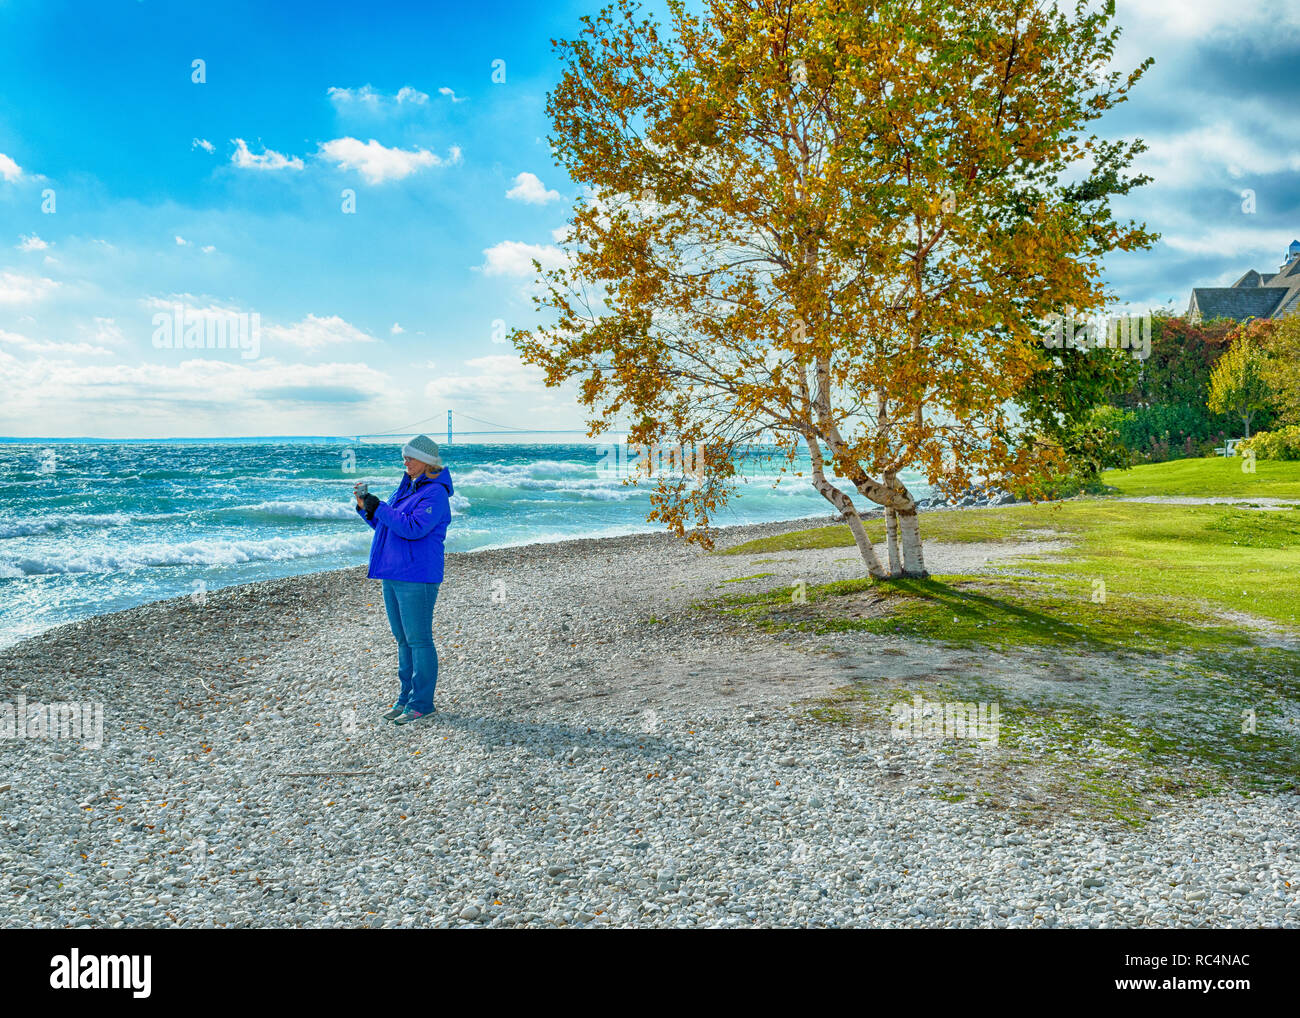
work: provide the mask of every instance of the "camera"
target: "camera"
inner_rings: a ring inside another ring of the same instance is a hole
[[[368,493],[368,482],[360,481],[354,485],[354,496],[363,500]]]

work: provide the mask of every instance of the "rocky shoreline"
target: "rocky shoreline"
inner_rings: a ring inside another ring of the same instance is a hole
[[[1296,858],[1295,796],[1201,798],[1137,829],[1063,817],[1028,829],[1003,812],[932,796],[921,789],[945,744],[892,738],[888,730],[819,724],[802,704],[833,689],[939,667],[931,650],[882,636],[755,632],[692,606],[719,593],[863,575],[853,549],[716,557],[657,533],[450,555],[434,619],[441,668],[435,720],[398,730],[377,717],[393,694],[395,657],[377,584],[359,568],[271,581],[131,609],[62,626],[0,652],[0,686],[9,700],[103,704],[103,746],[49,738],[0,740],[0,869],[6,878],[0,922],[15,927],[636,926],[1300,926],[1296,895],[1260,859]],[[993,570],[1029,549],[1008,545],[926,547],[936,574]],[[833,522],[826,518],[720,529],[719,546]]]

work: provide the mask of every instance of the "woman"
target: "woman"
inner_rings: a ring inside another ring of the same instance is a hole
[[[449,499],[453,489],[449,471],[442,465],[437,444],[420,434],[402,448],[405,473],[395,493],[384,503],[372,494],[356,495],[357,511],[375,531],[370,555],[368,577],[381,579],[387,616],[398,646],[400,691],[397,699],[383,716],[400,726],[432,717],[438,662],[432,634],[432,615],[444,569],[444,539],[451,516]]]

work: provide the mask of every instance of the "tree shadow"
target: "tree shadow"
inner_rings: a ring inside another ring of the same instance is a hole
[[[514,746],[535,750],[543,746],[555,748],[561,752],[570,748],[591,749],[628,753],[648,759],[660,760],[666,755],[683,756],[688,754],[682,744],[667,737],[610,726],[571,725],[545,722],[530,722],[453,713],[439,709],[431,724],[435,728],[453,728],[472,736],[489,746]]]
[[[1033,637],[1036,643],[1051,646],[1084,646],[1093,651],[1123,651],[1133,649],[1092,632],[1074,632],[1075,623],[1056,614],[1028,608],[1013,601],[974,590],[962,589],[941,580],[898,579],[880,582],[877,586],[886,590],[897,590],[951,612],[960,619],[994,625],[1010,623]],[[982,633],[973,630],[969,635],[977,639]],[[907,620],[893,616],[898,622],[906,624]]]

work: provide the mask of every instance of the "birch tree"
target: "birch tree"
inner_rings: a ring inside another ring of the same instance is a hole
[[[592,435],[627,424],[631,442],[703,445],[701,478],[659,477],[649,517],[708,547],[710,515],[733,494],[737,455],[761,437],[780,442],[791,470],[799,447],[807,450],[812,486],[843,514],[872,577],[926,576],[916,499],[901,474],[916,467],[931,485],[953,490],[978,479],[1029,484],[1065,468],[1060,446],[1017,410],[1017,395],[1054,366],[1042,346],[1039,322],[1060,312],[1095,313],[1106,305],[1099,260],[1110,250],[1146,247],[1155,239],[1139,224],[1114,221],[1109,200],[1145,180],[1122,175],[1142,146],[1078,136],[1079,130],[1123,98],[1149,62],[1127,74],[1105,71],[1114,44],[1113,3],[1097,12],[1023,0],[972,0],[959,6],[928,0],[707,0],[698,17],[673,0],[667,29],[642,15],[632,0],[620,0],[584,21],[578,37],[555,43],[565,71],[548,101],[554,157],[585,191],[574,207],[562,267],[539,272],[538,309],[549,321],[513,336],[525,360],[544,367],[549,385],[577,378]],[[866,505],[883,507],[887,540],[883,560],[861,524]]]

